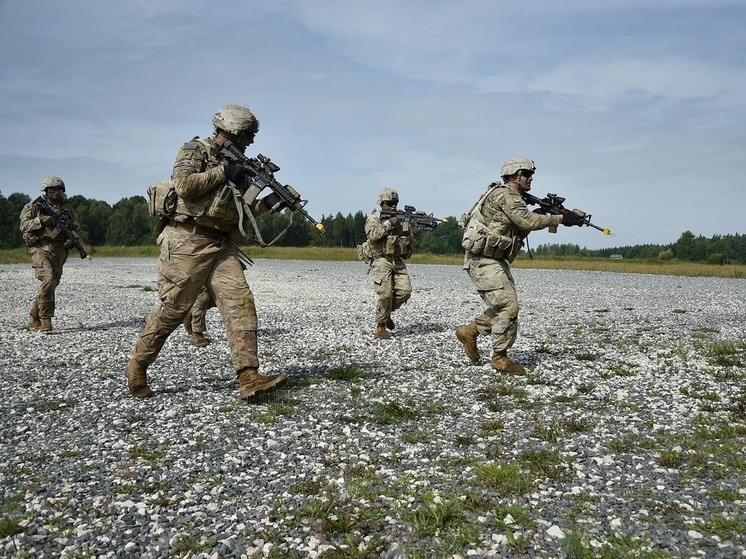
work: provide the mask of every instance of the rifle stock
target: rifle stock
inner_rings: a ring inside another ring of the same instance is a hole
[[[261,154],[254,158],[250,158],[243,154],[231,141],[225,141],[218,152],[228,160],[240,165],[246,170],[252,181],[260,190],[269,187],[280,199],[280,205],[288,208],[293,212],[299,213],[315,226],[320,233],[324,234],[324,225],[308,215],[304,207],[309,201],[294,197],[288,189],[287,185],[282,184],[274,178],[274,173],[281,169],[267,157]]]
[[[411,223],[422,230],[429,231],[433,230],[441,223],[447,222],[447,219],[434,218],[432,214],[427,214],[423,211],[418,211],[412,206],[405,206],[404,210],[392,211],[380,211],[381,219],[389,219],[393,217],[397,217],[403,221]]]
[[[54,221],[56,229],[70,240],[78,251],[81,259],[91,259],[85,250],[80,237],[77,233],[73,231],[64,215],[55,211],[51,206],[44,198],[40,196],[33,202],[42,214],[52,217]]]
[[[569,210],[563,206],[565,198],[550,193],[545,197],[541,199],[526,192],[525,191],[522,195],[527,204],[538,205],[537,213],[555,215],[562,215],[569,212],[575,214],[581,221],[581,226],[583,225],[597,229],[606,235],[613,235],[610,229],[600,227],[590,222],[592,216],[581,210],[574,209]]]

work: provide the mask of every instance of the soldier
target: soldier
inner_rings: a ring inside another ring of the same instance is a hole
[[[524,367],[508,359],[507,352],[514,344],[517,334],[517,321],[519,308],[515,284],[510,269],[510,265],[522,248],[524,240],[531,231],[554,227],[561,223],[567,226],[579,225],[583,222],[571,212],[564,215],[539,215],[528,210],[522,194],[529,191],[536,168],[532,160],[522,157],[512,157],[505,162],[501,170],[503,184],[493,183],[477,202],[467,216],[462,244],[466,250],[464,267],[482,299],[488,308],[471,323],[457,329],[455,333],[472,362],[478,362],[480,357],[477,345],[478,334],[491,335],[493,350],[491,365],[494,370],[511,373],[524,373]]]
[[[32,265],[35,276],[41,283],[29,313],[28,325],[31,329],[41,332],[50,332],[52,328],[52,319],[56,308],[55,291],[60,282],[66,260],[74,241],[56,227],[55,218],[42,213],[34,200],[23,207],[20,216],[20,231],[32,257]],[[44,193],[44,198],[55,212],[65,221],[71,233],[80,236],[80,226],[77,214],[67,202],[65,195],[65,184],[61,178],[53,176],[44,179],[41,189]]]
[[[376,210],[369,215],[365,224],[368,249],[372,258],[371,267],[375,290],[379,298],[377,306],[374,336],[380,339],[390,339],[390,332],[396,327],[390,315],[410,299],[412,290],[410,277],[404,261],[412,255],[414,245],[419,242],[421,231],[407,222],[402,222],[396,216],[382,220],[380,211]],[[376,199],[381,211],[396,212],[399,199],[398,193],[393,188],[383,188]]]
[[[248,192],[257,192],[242,166],[221,157],[218,150],[228,140],[244,152],[252,143],[260,125],[250,109],[236,105],[226,105],[213,116],[214,134],[206,139],[196,137],[182,146],[177,155],[172,174],[172,181],[176,194],[175,207],[157,240],[161,248],[158,266],[160,304],[148,317],[126,368],[129,390],[136,398],[146,398],[154,395],[147,382],[146,369],[157,357],[168,336],[181,324],[204,286],[217,305],[226,326],[226,333],[238,379],[240,399],[248,399],[286,384],[287,377],[284,373],[266,376],[258,374],[257,337],[257,318],[253,294],[247,283],[235,240],[240,238],[239,220],[244,202],[255,217],[282,203],[274,191],[260,200]]]
[[[184,328],[190,336],[190,343],[197,347],[205,347],[211,343],[211,340],[203,335],[206,331],[206,316],[207,310],[216,306],[205,286],[203,287],[196,300],[183,322]]]

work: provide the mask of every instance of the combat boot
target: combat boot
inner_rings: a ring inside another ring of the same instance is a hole
[[[478,350],[477,341],[479,334],[476,324],[472,323],[458,328],[455,332],[456,337],[462,344],[467,355],[472,362],[473,363],[479,363],[480,355]]]
[[[394,330],[395,328],[395,324],[391,318],[390,316],[385,323],[386,328],[390,330]]]
[[[239,390],[239,395],[242,400],[247,400],[264,393],[272,391],[283,386],[287,381],[287,377],[284,373],[273,375],[260,375],[255,368],[248,368],[238,372]]]
[[[376,328],[374,334],[375,337],[381,339],[389,339],[390,335],[386,328],[386,323],[381,323],[376,325]]]
[[[491,365],[493,369],[500,372],[517,374],[521,374],[525,373],[525,369],[520,365],[510,360],[507,356],[507,352],[502,352],[494,353],[491,360]]]
[[[51,318],[41,318],[40,320],[40,324],[38,328],[38,331],[43,332],[51,332],[52,330],[52,323]]]
[[[128,388],[132,395],[137,398],[147,398],[153,396],[153,392],[150,388],[147,383],[146,367],[142,365],[134,359],[130,359],[125,370],[128,382]]]
[[[186,316],[183,321],[183,325],[188,334],[191,336],[193,332],[191,323],[192,321],[192,315],[191,310]]]
[[[211,343],[211,340],[207,338],[201,333],[196,332],[191,334],[190,341],[191,344],[197,347],[205,347]]]
[[[37,330],[41,327],[41,322],[39,317],[39,313],[36,301],[35,300],[32,304],[29,314],[28,325],[30,329]]]

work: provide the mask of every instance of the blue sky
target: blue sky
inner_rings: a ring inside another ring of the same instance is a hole
[[[746,4],[741,0],[532,0],[514,1],[486,0],[285,0],[259,1],[135,0],[108,2],[97,0],[0,0],[0,192],[37,194],[44,176],[61,175],[69,192],[114,203],[124,197],[145,194],[148,185],[169,176],[178,147],[193,136],[212,133],[211,116],[226,103],[244,104],[254,111],[262,126],[250,154],[266,154],[282,168],[276,178],[297,188],[308,201],[307,211],[314,216],[373,210],[378,190],[389,185],[399,190],[401,201],[441,217],[465,213],[512,154],[534,158],[538,169],[532,192],[540,197],[551,191],[567,198],[566,205],[591,212],[595,223],[613,229],[613,238],[588,228],[560,228],[559,233],[533,232],[530,244],[573,243],[592,248],[675,242],[685,229],[699,235],[746,233],[742,215],[746,200],[742,183],[746,173],[746,34]]]

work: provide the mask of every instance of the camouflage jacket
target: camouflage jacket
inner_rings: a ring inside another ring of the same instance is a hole
[[[376,258],[381,256],[406,259],[412,255],[414,246],[419,242],[421,235],[421,229],[399,220],[392,227],[390,219],[381,220],[380,211],[376,210],[369,215],[364,226],[371,257]]]
[[[213,137],[203,139],[195,137],[180,148],[173,167],[172,180],[178,198],[176,204],[174,219],[178,221],[189,221],[230,234],[238,238],[239,213],[233,191],[226,178],[222,159],[217,155],[218,147]],[[257,200],[246,201],[250,204],[251,213],[256,216],[266,211],[265,207]],[[237,187],[241,195],[245,194],[251,183],[245,179]]]
[[[526,203],[521,194],[509,186],[498,185],[489,192],[480,208],[476,208],[466,228],[462,245],[470,253],[497,259],[505,259],[512,262],[523,247],[523,241],[530,232],[559,224],[560,217],[553,215],[541,215],[528,210]]]
[[[39,246],[52,242],[63,243],[69,240],[67,236],[58,231],[54,226],[50,227],[45,227],[41,220],[42,214],[33,200],[24,206],[20,214],[20,222],[19,226],[24,242],[28,247]],[[70,205],[65,201],[58,205],[53,204],[50,200],[45,198],[52,208],[63,217],[74,234],[80,235],[81,226],[77,215]]]

